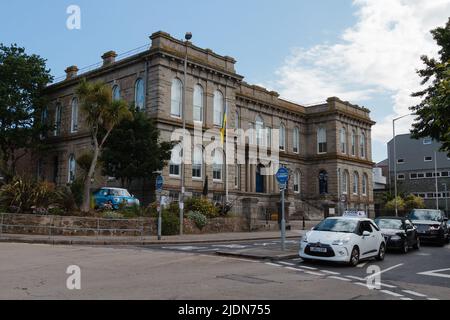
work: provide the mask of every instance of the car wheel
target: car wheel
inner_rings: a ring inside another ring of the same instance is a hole
[[[378,254],[376,258],[376,260],[381,261],[383,261],[385,257],[386,249],[386,247],[384,243],[383,242],[380,246],[380,248]]]
[[[420,244],[421,246],[420,242],[420,238],[418,238],[417,237],[416,242],[414,246],[414,249],[419,250],[420,248]]]
[[[358,247],[354,247],[351,253],[349,264],[354,267],[358,265],[359,263],[360,257],[360,253]]]
[[[403,244],[402,251],[405,255],[406,254],[409,252],[409,245],[407,240],[405,239]]]

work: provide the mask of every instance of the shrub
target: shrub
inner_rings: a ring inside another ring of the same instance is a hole
[[[196,212],[190,211],[187,216],[188,219],[194,222],[197,227],[201,230],[206,226],[207,222],[207,217],[204,215],[198,212]]]
[[[213,203],[208,200],[209,199],[202,198],[192,197],[194,198],[190,198],[185,201],[185,210],[189,212],[190,211],[197,212],[202,214],[208,218],[214,218],[218,216],[219,214],[218,208],[215,207]]]
[[[124,217],[122,213],[115,211],[105,211],[101,213],[101,217],[107,219],[123,219]]]
[[[386,209],[390,210],[394,210],[396,202],[397,202],[397,206],[398,210],[404,210],[405,208],[405,202],[401,197],[397,197],[397,198],[390,201],[386,204]]]
[[[76,200],[74,195],[69,187],[65,187],[60,189],[56,191],[57,198],[56,200],[58,208],[62,211],[66,213],[76,211],[78,206],[77,205]]]
[[[422,198],[411,194],[404,198],[405,204],[405,210],[410,211],[413,209],[423,209],[426,207],[425,204],[424,199]]]
[[[180,222],[178,213],[171,212],[171,211],[166,209],[162,211],[162,235],[168,236],[169,235],[177,235],[179,232],[179,226]]]

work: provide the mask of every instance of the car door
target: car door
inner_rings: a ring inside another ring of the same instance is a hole
[[[404,225],[405,231],[407,236],[407,240],[410,247],[411,246],[415,245],[417,234],[416,230],[411,221],[407,220],[405,220]]]
[[[363,257],[367,257],[376,255],[378,251],[378,239],[376,235],[370,222],[368,221],[361,221],[362,233],[366,231],[370,233],[370,235],[365,237],[366,236],[361,236],[361,241],[363,244],[363,250],[361,250],[361,254]]]

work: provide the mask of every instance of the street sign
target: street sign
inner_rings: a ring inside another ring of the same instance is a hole
[[[160,175],[159,175],[156,180],[156,190],[159,192],[163,191],[162,190],[162,189],[164,182],[164,178]]]
[[[286,185],[286,184],[289,179],[289,172],[285,167],[284,169],[283,167],[279,169],[276,175],[276,178],[279,184],[282,185]]]

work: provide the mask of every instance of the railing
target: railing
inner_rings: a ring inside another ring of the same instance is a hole
[[[143,237],[145,236],[145,219],[111,219],[97,218],[75,217],[31,215],[5,214],[0,214],[0,234],[9,233],[7,229],[18,229],[27,230],[32,229],[40,231],[41,230],[46,230],[46,232],[30,233],[36,235],[48,235],[49,237],[63,235],[64,231],[67,231],[75,233],[82,233],[83,237],[89,234],[95,235],[98,239],[99,235],[104,236],[108,232],[110,237],[119,235],[125,233],[129,233]],[[14,220],[14,217],[24,218],[28,217],[38,219],[50,218],[50,223],[42,224],[37,223],[37,224],[28,223],[24,224],[6,222],[4,218],[8,216],[12,216],[10,220]],[[75,221],[87,223],[95,222],[95,227],[85,226],[86,227],[66,226],[55,226],[55,217],[59,218],[61,221],[65,219],[73,219]],[[101,227],[104,225],[112,224],[115,222],[121,222],[138,225],[133,228],[123,228]]]

